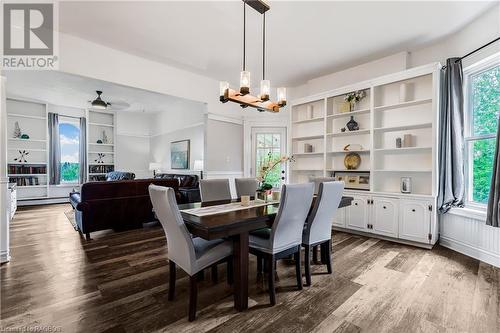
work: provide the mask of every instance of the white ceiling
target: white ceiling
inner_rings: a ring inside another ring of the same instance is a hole
[[[102,99],[106,101],[118,106],[117,110],[152,113],[168,111],[181,103],[195,103],[201,106],[201,103],[180,98],[116,84],[104,81],[74,75],[56,71],[4,71],[7,78],[7,96],[40,101],[51,104],[79,108],[90,108],[90,101],[97,97],[95,90],[103,90]],[[120,105],[127,105],[125,108]]]
[[[293,86],[315,77],[400,51],[416,49],[458,30],[492,6],[496,1],[385,1],[344,1],[325,1],[321,2],[305,1],[271,1],[271,10],[267,15],[267,75],[273,85]],[[107,2],[81,1],[77,2],[61,2],[59,12],[61,31],[137,55],[196,72],[216,79],[237,82],[242,60],[242,1],[199,1]],[[254,84],[261,79],[261,16],[250,8],[247,12],[247,68],[252,72]]]

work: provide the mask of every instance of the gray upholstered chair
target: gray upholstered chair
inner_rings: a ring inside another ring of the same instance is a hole
[[[201,179],[200,182],[200,186],[201,198],[202,202],[216,201],[223,200],[231,200],[231,194],[230,190],[229,179]]]
[[[313,196],[313,183],[303,184],[283,185],[281,193],[281,197],[280,206],[274,222],[272,228],[262,229],[250,235],[249,243],[250,247],[250,253],[256,255],[259,262],[263,257],[267,267],[270,301],[273,306],[276,302],[275,279],[276,260],[287,258],[293,254],[295,259],[297,284],[299,290],[302,289],[302,280],[300,264],[300,252],[302,240],[302,236],[305,222],[310,209]]]
[[[240,197],[246,195],[248,196],[255,197],[256,191],[259,185],[259,183],[257,179],[253,178],[236,178],[235,181],[235,185],[238,198],[242,198]]]
[[[321,245],[322,262],[326,264],[329,275],[332,273],[331,264],[331,245],[332,223],[335,214],[341,201],[344,188],[344,182],[333,181],[335,182],[323,182],[319,184],[319,190],[311,213],[308,218],[303,234],[302,244],[305,249],[305,267],[306,285],[311,285],[310,257],[311,247]]]
[[[232,244],[228,241],[217,239],[208,241],[201,238],[192,238],[185,225],[177,205],[174,190],[170,188],[153,185],[149,185],[149,192],[153,207],[163,228],[167,238],[170,277],[169,280],[169,286],[168,299],[173,300],[175,292],[176,264],[189,275],[190,280],[189,321],[193,321],[196,316],[197,288],[197,274],[204,269],[226,261],[228,265],[228,282],[232,283],[231,273],[232,269]]]
[[[336,180],[335,177],[312,177],[311,176],[310,181],[314,183],[314,194],[318,194],[320,184],[324,182],[331,182]]]

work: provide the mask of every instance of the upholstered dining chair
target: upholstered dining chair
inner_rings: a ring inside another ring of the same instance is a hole
[[[228,282],[232,284],[232,244],[228,241],[217,239],[208,241],[201,238],[192,238],[185,225],[177,205],[174,190],[171,188],[153,185],[149,185],[149,193],[154,209],[166,235],[167,239],[169,266],[169,285],[168,298],[170,301],[174,299],[176,274],[176,266],[178,266],[188,274],[190,283],[189,312],[189,321],[193,321],[196,316],[197,290],[197,273],[208,267],[211,267],[223,262],[227,262]]]
[[[276,302],[275,279],[276,261],[294,255],[296,270],[297,288],[302,290],[302,284],[300,252],[304,226],[311,204],[313,196],[313,183],[307,183],[305,184],[282,185],[281,197],[279,209],[274,222],[272,228],[262,229],[258,232],[251,234],[249,239],[250,253],[256,255],[258,259],[263,258],[267,266],[270,302],[274,306]]]
[[[216,201],[223,200],[231,200],[231,193],[230,188],[229,179],[201,179],[200,182],[200,188],[201,198],[202,202]]]
[[[324,182],[331,182],[336,180],[336,178],[334,177],[312,177],[311,176],[310,181],[314,183],[314,194],[318,194],[320,184]]]
[[[257,179],[253,178],[236,178],[235,181],[235,185],[238,199],[245,195],[251,197],[255,197],[256,192],[259,185],[259,183]]]
[[[331,261],[331,245],[332,221],[337,210],[343,194],[344,186],[343,182],[333,181],[335,182],[323,182],[319,184],[319,189],[313,209],[308,218],[303,234],[302,245],[305,249],[305,269],[306,285],[311,285],[310,257],[311,247],[321,245],[322,261],[326,264],[328,273],[332,274]]]

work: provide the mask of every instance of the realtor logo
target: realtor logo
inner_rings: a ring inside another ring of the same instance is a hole
[[[3,49],[2,68],[7,69],[55,69],[55,64],[57,60],[55,52],[55,31],[54,27],[55,17],[55,3],[3,3]]]

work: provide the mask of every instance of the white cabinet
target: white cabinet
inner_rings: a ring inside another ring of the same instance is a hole
[[[370,228],[372,232],[378,234],[393,237],[398,237],[398,199],[379,197],[373,197],[370,202],[371,204],[371,209]]]
[[[362,196],[356,196],[355,195],[350,207],[349,205],[346,210],[346,228],[365,231],[369,222],[368,197]]]
[[[341,208],[337,209],[336,213],[332,222],[332,225],[338,227],[345,228],[346,226],[346,221],[345,217],[347,208],[343,207],[345,208]]]
[[[435,243],[437,236],[431,237],[432,230],[436,228],[435,214],[432,210],[433,204],[433,199],[419,198],[402,198],[392,197],[374,193],[367,195],[354,192],[347,192],[343,195],[354,197],[351,205],[338,210],[333,222],[332,226],[355,231],[353,230],[394,238],[397,242],[397,239],[414,242],[427,245]]]
[[[432,223],[432,204],[430,201],[410,200],[401,200],[399,205],[400,209],[399,228],[399,238],[419,242],[429,243],[430,241],[429,237]]]

